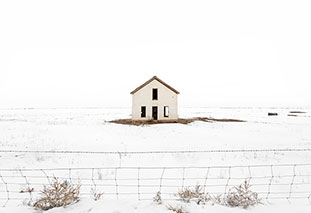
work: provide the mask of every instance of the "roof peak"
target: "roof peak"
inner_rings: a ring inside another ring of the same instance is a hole
[[[132,95],[150,83],[151,81],[156,80],[158,81],[165,86],[177,94],[179,94],[179,92],[167,84],[156,76],[153,76],[153,77],[138,87],[129,94],[133,94]]]

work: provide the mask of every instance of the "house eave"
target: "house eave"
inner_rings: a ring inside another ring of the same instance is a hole
[[[180,94],[180,92],[179,92],[172,87],[170,86],[166,83],[160,79],[156,76],[153,76],[153,77],[138,87],[129,94],[133,94],[132,95],[134,94],[141,89],[150,83],[154,80],[156,80],[165,86],[169,89],[176,93],[176,94]]]

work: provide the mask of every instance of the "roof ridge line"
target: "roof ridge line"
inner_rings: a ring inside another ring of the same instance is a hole
[[[166,83],[160,79],[156,76],[153,76],[152,78],[148,80],[144,83],[138,87],[129,94],[133,94],[132,95],[134,94],[141,89],[147,85],[154,80],[156,80],[171,90],[177,94],[180,94],[177,90],[170,86]]]

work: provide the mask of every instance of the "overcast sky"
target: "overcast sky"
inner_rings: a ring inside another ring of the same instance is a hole
[[[97,1],[59,0],[47,1],[43,0],[31,1],[0,0],[0,108],[15,107],[50,107],[117,106],[128,107],[132,104],[130,92],[150,78],[155,75],[180,91],[179,101],[182,106],[311,106],[311,1],[261,0],[256,1],[248,0],[182,1],[162,0],[125,0]]]

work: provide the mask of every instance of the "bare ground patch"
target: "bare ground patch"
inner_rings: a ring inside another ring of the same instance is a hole
[[[247,121],[236,119],[220,119],[204,117],[196,117],[194,118],[181,118],[173,120],[139,120],[125,119],[121,119],[109,121],[111,123],[123,124],[130,125],[137,125],[135,126],[144,125],[163,124],[174,123],[184,124],[188,124],[194,122],[194,121],[213,122],[245,122]]]

